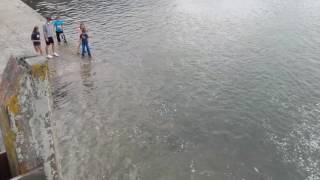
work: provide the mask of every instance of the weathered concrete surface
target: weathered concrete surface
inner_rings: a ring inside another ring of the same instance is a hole
[[[38,167],[44,166],[48,179],[55,179],[57,173],[56,170],[53,141],[51,125],[49,120],[51,115],[50,106],[50,93],[48,77],[47,76],[48,66],[47,62],[44,62],[44,58],[14,58],[10,56],[19,57],[34,56],[35,54],[30,37],[32,29],[37,24],[40,28],[44,21],[43,17],[19,0],[1,0],[0,3],[0,46],[1,50],[0,63],[0,76],[2,76],[2,82],[0,88],[0,124],[2,131],[5,147],[7,151],[11,171],[13,176],[26,173]],[[5,70],[3,70],[9,58],[11,58]],[[0,139],[0,149],[1,147],[1,137]]]
[[[19,0],[0,0],[0,22],[1,26],[0,31],[0,47],[1,51],[0,62],[0,78],[8,60],[11,55],[19,56],[32,55],[34,54],[32,43],[30,40],[31,31],[35,25],[41,26],[44,21],[43,17],[42,17],[37,13],[21,1]],[[4,150],[3,140],[0,134],[0,150]],[[0,132],[1,135],[1,129]]]
[[[45,180],[46,178],[46,176],[45,176],[43,168],[39,168],[35,170],[30,172],[30,173],[25,174],[11,179],[12,180]]]
[[[59,179],[58,174],[63,179],[60,173],[57,169],[61,169],[60,164],[61,158],[56,161],[57,157],[54,144],[56,142],[53,135],[57,132],[55,126],[50,119],[52,116],[51,104],[50,100],[51,92],[48,75],[48,69],[55,71],[56,61],[61,62],[73,62],[77,67],[80,58],[73,55],[74,47],[61,47],[59,50],[61,57],[50,60],[48,64],[43,57],[35,58],[15,58],[20,57],[32,56],[35,54],[30,39],[31,30],[37,24],[42,32],[41,26],[45,20],[36,12],[19,0],[0,0],[0,22],[2,27],[0,29],[0,46],[2,54],[0,57],[0,76],[2,73],[2,82],[0,88],[0,124],[6,149],[8,152],[9,163],[13,175],[20,175],[42,166],[46,175],[46,179]],[[4,72],[2,71],[5,64],[10,57],[10,60]],[[51,76],[58,76],[54,72]],[[60,73],[59,76],[66,77]]]
[[[11,55],[17,56],[21,56],[30,55],[34,54],[34,50],[30,38],[32,30],[35,25],[41,26],[44,21],[42,17],[37,13],[25,4],[19,0],[0,0],[0,26],[1,24],[0,33],[0,47],[1,51],[0,62],[0,74],[2,74],[5,65]]]
[[[50,93],[48,77],[48,66],[47,62],[36,62],[44,58],[31,58],[27,59],[23,58],[17,58],[11,57],[3,74],[0,89],[0,124],[4,140],[5,147],[7,151],[11,172],[13,176],[27,173],[36,168],[46,166],[51,171],[46,173],[52,180],[56,175],[55,168],[55,161],[53,141],[50,119],[51,115],[50,102]],[[33,61],[33,64],[27,63],[32,61]]]

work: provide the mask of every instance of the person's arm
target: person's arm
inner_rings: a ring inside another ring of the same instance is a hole
[[[64,32],[64,21],[63,20],[61,24],[61,28]]]
[[[47,32],[47,28],[45,24],[43,27],[43,31],[46,42],[48,39]]]
[[[56,30],[56,21],[53,21],[52,26],[53,24],[53,32],[56,32],[57,28]]]
[[[52,36],[56,37],[56,33],[54,32],[56,32],[55,25],[51,23],[49,25],[50,30],[51,28]]]

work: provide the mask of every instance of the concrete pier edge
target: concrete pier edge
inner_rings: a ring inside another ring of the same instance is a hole
[[[2,25],[0,32],[0,47],[3,53],[0,57],[0,71],[1,75],[0,96],[0,126],[12,176],[17,176],[22,175],[18,179],[24,179],[24,177],[34,177],[30,179],[59,179],[58,174],[54,145],[55,141],[54,136],[55,131],[51,121],[51,113],[52,103],[48,62],[45,57],[37,56],[34,51],[30,37],[33,26],[38,25],[41,29],[42,25],[45,21],[43,17],[20,0],[2,0],[0,3],[0,21]],[[33,171],[40,168],[41,170]],[[46,44],[42,41],[42,45]]]
[[[0,127],[1,127],[8,158],[11,175],[16,176],[28,173],[33,170],[38,168],[45,167],[47,179],[57,179],[57,174],[56,163],[54,154],[53,133],[51,121],[51,94],[48,75],[48,62],[41,57],[21,58],[11,57],[3,74],[0,89]]]

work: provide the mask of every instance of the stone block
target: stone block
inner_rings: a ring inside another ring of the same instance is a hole
[[[56,179],[56,169],[52,131],[50,119],[51,115],[50,98],[50,89],[48,77],[48,65],[46,61],[39,62],[32,64],[28,63],[27,58],[21,58],[11,57],[9,60],[2,77],[2,81],[0,87],[0,124],[4,141],[5,148],[7,152],[11,172],[13,176],[15,176],[27,173],[39,167],[45,167],[47,176],[51,179]]]

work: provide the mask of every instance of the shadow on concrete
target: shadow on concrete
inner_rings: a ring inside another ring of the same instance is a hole
[[[6,152],[0,152],[0,180],[7,180],[11,178],[11,176],[8,160]]]

